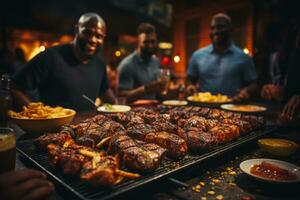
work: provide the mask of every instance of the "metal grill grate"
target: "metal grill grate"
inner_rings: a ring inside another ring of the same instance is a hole
[[[189,154],[181,160],[176,162],[167,158],[162,163],[160,167],[152,173],[147,174],[136,180],[128,180],[110,188],[93,188],[88,184],[82,181],[77,177],[64,176],[60,171],[52,167],[50,164],[49,158],[46,152],[41,152],[36,150],[32,140],[22,140],[17,142],[17,149],[23,158],[46,172],[53,179],[65,190],[69,191],[70,194],[78,199],[84,200],[105,199],[112,198],[129,191],[138,188],[147,184],[153,182],[166,178],[181,172],[184,170],[194,166],[204,161],[218,156],[226,152],[234,149],[246,143],[250,142],[274,131],[274,129],[268,129],[270,130],[252,132],[228,144],[217,147],[210,151],[199,154]]]

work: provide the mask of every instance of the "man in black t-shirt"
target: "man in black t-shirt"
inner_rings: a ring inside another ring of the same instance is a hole
[[[86,101],[81,95],[85,95],[93,99],[95,99],[100,96],[102,100],[111,103],[115,103],[115,99],[113,93],[109,88],[105,66],[99,53],[99,50],[103,43],[106,32],[106,28],[105,23],[101,17],[94,13],[86,13],[80,17],[79,21],[75,26],[75,39],[69,44],[55,46],[47,49],[32,59],[13,79],[16,89],[12,92],[20,105],[27,105],[30,101],[24,94],[24,92],[35,89],[39,91],[40,100],[45,104],[55,106],[59,105],[65,107],[74,109],[78,111],[85,111],[93,109],[93,105]]]

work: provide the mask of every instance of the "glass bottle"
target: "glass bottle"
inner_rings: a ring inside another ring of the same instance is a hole
[[[0,100],[0,126],[3,127],[7,127],[8,125],[8,121],[9,117],[8,116],[8,112],[12,107],[12,100],[10,84],[10,76],[7,74],[3,74],[1,78]]]

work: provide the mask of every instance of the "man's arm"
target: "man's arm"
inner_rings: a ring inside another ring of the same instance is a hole
[[[241,76],[243,81],[243,87],[240,89],[238,94],[232,98],[235,100],[238,101],[249,99],[251,95],[252,95],[257,91],[259,90],[259,85],[257,81],[257,76],[256,71],[253,60],[250,56],[246,55],[244,62],[242,66],[242,72]]]
[[[165,88],[166,84],[165,80],[161,79],[160,79],[153,81],[146,85],[141,86],[134,89],[128,90],[123,89],[119,89],[119,92],[121,96],[123,96],[127,97],[127,101],[130,102],[131,102],[140,98],[146,94],[160,94]]]
[[[186,92],[188,95],[192,95],[196,93],[197,93],[198,89],[198,88],[196,84],[197,84],[197,77],[195,76],[187,75],[186,82]]]
[[[11,93],[13,98],[14,110],[21,110],[23,106],[27,106],[31,101],[21,90],[16,89],[12,89]]]
[[[241,89],[237,95],[232,98],[233,100],[237,101],[241,101],[249,99],[258,89],[258,84],[256,80],[254,81],[252,81],[245,84],[246,86]]]
[[[31,60],[13,77],[12,84],[13,84],[12,89],[12,93],[15,109],[19,109],[23,107],[21,106],[28,105],[31,101],[30,99],[26,94],[27,91],[31,91],[37,88],[43,81],[47,79],[48,75],[50,72],[50,68],[52,65],[52,54],[47,51],[47,50],[35,56],[32,60]]]
[[[164,88],[166,83],[165,80],[160,79],[158,80],[153,81],[146,85],[144,85],[134,88],[134,79],[135,73],[130,64],[127,63],[122,61],[119,67],[118,68],[118,78],[119,80],[118,89],[120,96],[124,96],[127,98],[127,102],[131,102],[136,100],[139,99],[146,94],[156,94],[161,92]]]
[[[142,96],[146,94],[145,90],[145,86],[141,86],[135,89],[129,90],[123,90],[119,89],[119,92],[120,96],[125,96],[127,98],[127,102],[131,102],[136,100],[140,98]]]

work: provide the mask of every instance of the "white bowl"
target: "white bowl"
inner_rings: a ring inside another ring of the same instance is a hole
[[[246,160],[240,163],[240,167],[243,172],[253,177],[253,178],[261,180],[266,182],[283,183],[292,183],[299,182],[300,180],[300,167],[290,163],[278,160],[272,159],[249,159],[251,160]],[[251,173],[250,170],[254,165],[257,165],[263,163],[261,162],[265,161],[276,166],[289,171],[290,172],[296,175],[297,178],[294,180],[277,180],[259,176],[256,175]]]

